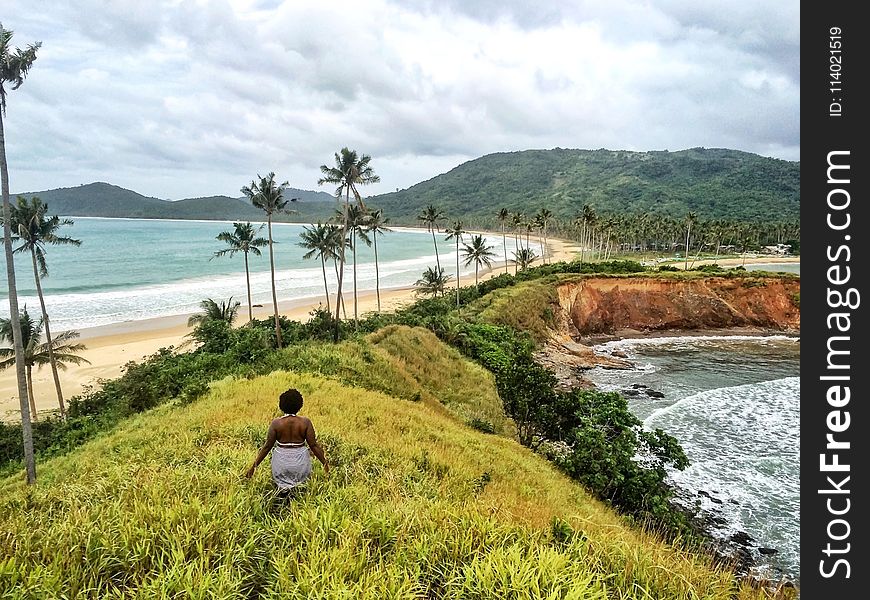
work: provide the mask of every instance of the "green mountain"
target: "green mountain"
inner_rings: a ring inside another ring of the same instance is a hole
[[[144,196],[136,192],[103,182],[97,182],[74,187],[19,194],[26,197],[37,196],[47,203],[51,213],[68,216],[186,219],[239,220],[263,220],[264,213],[250,204],[246,198],[234,198],[226,196],[212,196],[170,201]],[[287,188],[284,193],[294,206],[321,205],[331,212],[335,198],[328,193]],[[290,214],[283,219],[289,221]]]
[[[461,216],[466,223],[495,225],[495,213],[502,207],[529,215],[546,206],[559,219],[575,218],[587,203],[599,213],[648,213],[681,218],[690,210],[705,218],[730,218],[742,220],[778,220],[798,218],[800,208],[800,163],[770,158],[735,150],[698,148],[674,152],[662,151],[645,152],[565,149],[557,148],[550,150],[531,150],[487,155],[460,165],[448,172],[403,190],[370,198],[367,202],[382,208],[395,221],[414,220],[422,207],[432,204],[441,209],[447,219]]]
[[[663,151],[644,152],[555,148],[491,154],[462,164],[449,171],[403,190],[366,198],[367,204],[382,208],[394,224],[418,224],[416,216],[430,203],[443,210],[445,221],[461,217],[466,226],[497,227],[495,215],[501,207],[528,215],[547,207],[557,219],[574,219],[588,203],[598,214],[611,213],[653,214],[681,218],[691,211],[705,219],[730,219],[767,222],[798,219],[800,211],[800,163],[775,159],[735,150],[697,148],[673,152]],[[152,198],[106,183],[94,183],[76,187],[29,193],[48,203],[52,213],[73,216],[263,220],[263,214],[242,198],[219,196],[171,201]],[[286,195],[294,212],[278,216],[276,220],[302,222],[325,220],[335,213],[335,198],[327,193],[287,188]]]

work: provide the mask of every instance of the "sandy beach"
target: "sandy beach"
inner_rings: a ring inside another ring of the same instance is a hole
[[[91,364],[71,365],[59,374],[65,399],[82,393],[86,386],[98,384],[99,380],[111,379],[121,375],[123,366],[131,361],[137,362],[163,348],[178,347],[187,341],[186,335],[192,330],[187,325],[188,314],[125,322],[80,330],[80,341],[88,347],[80,354]],[[14,368],[0,372],[0,420],[17,420],[20,412]],[[33,385],[37,412],[57,409],[57,400],[50,368],[45,366],[33,371]],[[316,298],[300,299],[283,302],[279,300],[279,313],[289,318],[304,322],[308,320],[312,310],[325,303],[325,299],[321,296]],[[388,312],[414,302],[417,298],[414,286],[380,290],[381,311]],[[550,262],[573,260],[579,249],[574,242],[550,238],[547,243]],[[377,299],[375,289],[358,292],[358,311],[360,315],[377,310]],[[480,279],[484,280],[506,270],[502,261],[481,272]],[[272,316],[272,304],[265,304],[253,310],[254,318],[263,319]],[[350,317],[353,307],[351,280],[347,279],[344,292],[345,302]],[[247,321],[247,305],[240,306],[238,325]],[[471,282],[464,276],[460,284],[465,285]],[[445,264],[445,269],[450,272],[450,267]],[[532,248],[537,247],[533,240]]]
[[[188,314],[133,321],[82,329],[80,340],[88,347],[80,354],[91,363],[78,366],[71,365],[60,374],[65,399],[80,394],[86,386],[98,384],[99,380],[115,378],[122,373],[122,366],[131,361],[137,362],[163,348],[178,347],[185,343],[191,328],[187,326]],[[14,368],[0,372],[0,420],[13,420],[18,418],[19,406]],[[51,411],[58,407],[50,369],[46,366],[32,372],[37,411]],[[312,310],[325,303],[322,296],[317,298],[300,299],[279,303],[279,310],[282,315],[298,321],[307,321]],[[411,303],[417,298],[413,287],[381,289],[381,310],[387,312]],[[558,239],[548,239],[548,248],[552,262],[573,260],[581,251],[576,242]],[[358,292],[358,310],[361,315],[377,310],[377,299],[374,289]],[[746,257],[746,264],[762,263],[799,262],[799,257]],[[480,279],[485,280],[504,271],[504,263],[498,263],[481,273]],[[253,309],[255,318],[268,318],[272,313],[271,303]],[[716,261],[724,267],[743,264],[743,258],[727,258]],[[350,315],[352,309],[352,294],[346,288],[345,301]],[[247,319],[247,307],[243,305],[239,311],[239,325]],[[708,264],[713,261],[699,260],[695,265]]]

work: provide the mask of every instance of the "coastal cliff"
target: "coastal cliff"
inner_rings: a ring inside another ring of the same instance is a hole
[[[800,281],[799,277],[713,277],[682,279],[647,277],[618,278],[594,277],[562,283],[556,288],[560,313],[557,319],[561,331],[573,337],[583,337],[601,334],[615,334],[624,330],[653,331],[678,330],[697,330],[748,327],[797,333],[800,328],[800,310],[799,305]]]
[[[755,276],[737,277],[719,276],[684,278],[642,276],[638,277],[592,277],[574,278],[556,284],[550,307],[554,319],[549,328],[549,334],[536,354],[536,359],[556,374],[563,388],[590,388],[595,387],[583,376],[584,370],[596,367],[615,369],[632,368],[632,364],[617,354],[601,355],[592,350],[591,344],[606,338],[635,337],[653,332],[657,335],[672,333],[688,334],[714,331],[721,334],[750,332],[800,334],[800,277]]]

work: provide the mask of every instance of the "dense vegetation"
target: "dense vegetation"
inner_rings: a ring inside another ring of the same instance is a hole
[[[419,209],[429,203],[435,204],[449,214],[461,214],[466,222],[496,227],[495,212],[502,206],[513,212],[535,213],[543,207],[551,210],[556,219],[573,219],[585,204],[599,212],[659,215],[682,218],[687,212],[696,212],[709,219],[732,219],[746,221],[792,219],[799,217],[800,205],[799,164],[733,150],[699,148],[674,152],[661,151],[645,152],[557,149],[491,154],[463,164],[448,172],[400,191],[371,198],[371,203],[382,208],[397,221],[412,220]]]
[[[660,151],[646,152],[558,149],[491,154],[460,165],[448,172],[400,191],[369,197],[366,203],[383,209],[395,224],[418,225],[417,215],[428,204],[436,205],[449,215],[461,215],[466,225],[499,229],[495,216],[499,208],[532,214],[543,208],[550,210],[556,220],[573,220],[586,204],[600,213],[663,216],[682,219],[688,212],[696,212],[706,218],[745,221],[797,220],[800,212],[799,164],[733,150],[699,148],[674,152]],[[218,219],[229,220],[262,218],[262,214],[235,198],[221,197],[165,202],[100,182],[73,188],[35,192],[56,214],[87,216]],[[286,196],[301,198],[292,207],[296,213],[281,215],[278,219],[300,222],[322,221],[333,215],[335,204],[328,202],[332,189],[316,192],[288,190]]]

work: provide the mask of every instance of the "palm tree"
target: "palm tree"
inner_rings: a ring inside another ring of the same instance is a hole
[[[452,276],[445,274],[444,269],[437,267],[428,267],[423,273],[421,278],[414,283],[417,289],[415,293],[421,295],[431,295],[432,297],[443,296],[447,285]]]
[[[478,273],[480,265],[484,265],[491,268],[492,263],[492,259],[496,256],[491,246],[487,245],[483,235],[476,235],[472,237],[472,244],[464,244],[464,264],[467,266],[473,262],[475,265],[475,286],[478,286]]]
[[[218,303],[214,300],[210,298],[200,301],[201,312],[191,315],[188,320],[188,326],[196,326],[211,321],[223,321],[231,326],[236,318],[240,305],[240,301],[233,301],[232,295],[228,300]]]
[[[250,222],[243,223],[235,222],[233,231],[223,231],[216,236],[217,240],[224,242],[229,246],[222,250],[216,251],[210,259],[226,255],[231,257],[238,252],[243,252],[245,260],[246,283],[249,318],[249,322],[253,320],[251,291],[249,269],[249,253],[260,256],[262,252],[258,249],[269,245],[269,240],[256,235],[263,227],[262,223],[256,230]]]
[[[536,216],[536,220],[540,227],[543,235],[542,254],[542,258],[545,263],[547,263],[547,250],[546,246],[547,242],[547,230],[549,222],[552,220],[553,215],[551,211],[543,207]]]
[[[17,253],[29,252],[31,256],[34,278],[41,309],[46,338],[46,345],[61,416],[65,418],[65,405],[56,362],[53,355],[52,337],[40,278],[49,276],[45,254],[45,244],[81,246],[81,241],[73,238],[57,235],[57,231],[64,225],[73,225],[73,220],[61,219],[57,216],[46,218],[48,208],[38,197],[34,197],[28,202],[24,197],[18,197],[16,206],[12,208],[12,225],[16,234],[13,241],[20,241],[21,245],[13,251]]]
[[[510,217],[510,211],[506,208],[501,208],[498,213],[497,217],[501,225],[503,237],[503,244],[505,260],[505,272],[508,273],[508,264],[506,242],[506,232],[505,234],[506,223]]]
[[[256,176],[260,181],[254,180],[250,186],[241,187],[242,193],[249,198],[254,206],[265,211],[267,217],[268,243],[270,260],[271,282],[271,287],[274,317],[274,322],[276,333],[276,344],[279,350],[282,346],[282,341],[275,282],[275,271],[272,228],[272,219],[274,214],[282,211],[286,208],[288,201],[283,199],[283,188],[290,184],[286,181],[280,185],[275,182],[275,172],[270,172],[267,177]]]
[[[693,225],[697,223],[697,216],[695,212],[688,212],[684,220],[687,228],[686,239],[685,261],[684,270],[688,270],[689,243],[690,235],[691,230]]]
[[[310,227],[304,225],[298,245],[309,251],[303,255],[303,259],[312,258],[316,254],[321,261],[327,307],[327,311],[331,313],[331,309],[325,265],[327,260],[337,259],[337,250],[338,246],[335,239],[340,231],[335,225],[323,224],[319,222],[315,225]]]
[[[22,84],[34,62],[41,42],[32,43],[24,50],[17,48],[13,50],[11,44],[13,32],[5,29],[0,22],[0,185],[2,189],[4,244],[6,263],[10,316],[19,314],[17,290],[15,277],[11,225],[11,209],[9,195],[9,181],[8,168],[5,150],[5,137],[3,119],[6,114],[6,102],[7,92],[5,84],[9,82],[11,90],[17,90]],[[27,484],[35,483],[36,478],[35,458],[33,449],[32,430],[28,401],[26,373],[24,357],[23,333],[18,319],[12,319],[12,334],[11,339],[15,355],[15,363],[22,423],[22,431]]]
[[[437,243],[435,234],[438,230],[437,222],[443,219],[443,212],[430,203],[416,218],[424,224],[432,235],[435,249],[436,265],[439,270],[441,268],[438,254]]]
[[[525,271],[530,266],[532,262],[538,258],[534,251],[530,248],[526,247],[527,248],[522,248],[517,252],[513,252],[513,260],[520,270]]]
[[[347,226],[350,236],[353,265],[353,282],[354,304],[354,321],[358,324],[357,270],[357,239],[361,240],[369,246],[371,242],[365,233],[365,229],[367,225],[368,217],[367,211],[359,204],[349,205],[346,212],[347,220]]]
[[[520,231],[520,227],[524,220],[524,215],[521,213],[513,213],[511,217],[511,223],[513,227],[514,231],[515,241],[515,253],[518,253],[520,250],[520,245],[522,238]],[[517,272],[517,267],[515,263],[515,275]]]
[[[339,153],[335,153],[335,166],[321,165],[320,169],[323,176],[318,181],[318,185],[329,183],[337,185],[335,195],[338,200],[344,195],[343,216],[341,240],[346,239],[349,227],[348,214],[351,192],[362,209],[366,207],[356,186],[380,182],[380,177],[374,173],[369,164],[372,158],[368,155],[358,156],[357,152],[344,147]],[[337,295],[341,300],[345,259],[345,243],[340,244]],[[338,342],[339,334],[339,299],[337,303],[334,333],[334,341]]]
[[[30,413],[36,421],[37,416],[32,381],[32,368],[49,364],[52,356],[58,368],[65,371],[67,363],[77,365],[91,362],[76,354],[86,348],[83,344],[70,342],[80,336],[78,332],[70,330],[62,332],[52,340],[50,350],[48,343],[40,343],[43,324],[42,318],[36,321],[30,316],[25,305],[23,312],[19,314],[18,322],[22,335],[23,351],[21,355],[25,367],[26,391]],[[0,369],[4,369],[13,365],[17,359],[13,348],[0,348]],[[12,342],[13,330],[12,319],[2,318],[0,322],[0,341]]]
[[[460,282],[459,259],[459,246],[463,234],[467,233],[462,227],[461,221],[456,220],[451,228],[448,228],[444,231],[448,234],[445,239],[447,241],[454,239],[456,244],[456,291],[457,309],[460,305]]]
[[[381,308],[379,289],[378,251],[377,244],[377,236],[392,231],[386,226],[389,222],[389,218],[385,218],[382,209],[376,209],[369,216],[365,232],[373,235],[371,238],[374,246],[374,251],[376,282],[377,309],[380,314]]]
[[[589,243],[589,239],[592,228],[597,219],[597,218],[594,208],[589,205],[584,205],[579,220],[582,225],[581,244],[581,255],[580,262],[583,263],[584,259],[584,255],[586,247]]]

